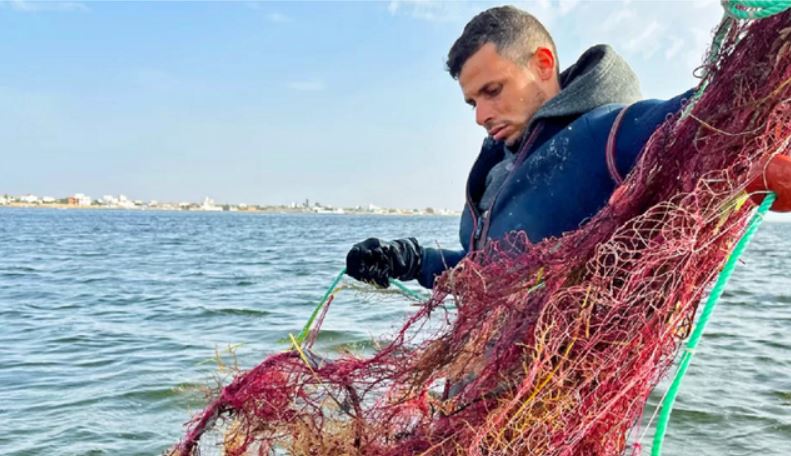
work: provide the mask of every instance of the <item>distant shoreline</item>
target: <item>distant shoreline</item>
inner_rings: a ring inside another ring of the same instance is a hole
[[[443,217],[456,218],[461,216],[460,212],[433,213],[398,210],[379,212],[350,210],[346,210],[342,213],[318,211],[296,208],[274,206],[269,208],[263,208],[259,209],[253,208],[233,210],[219,210],[209,211],[198,209],[161,208],[142,207],[138,208],[131,208],[96,206],[78,206],[62,204],[30,204],[16,202],[8,204],[0,205],[0,209],[6,208],[15,209],[54,209],[65,210],[102,211],[155,212],[204,213],[217,212],[286,215],[300,214],[309,215],[365,216],[377,216],[390,217],[394,216],[415,217]],[[785,223],[791,223],[791,213],[769,213],[766,218],[766,222]]]
[[[91,205],[92,206],[83,206],[53,203],[49,204],[32,204],[15,202],[10,204],[0,205],[0,209],[6,208],[15,209],[48,209],[90,211],[109,211],[148,212],[172,212],[195,213],[210,213],[214,212],[237,213],[272,214],[288,215],[293,214],[318,215],[359,216],[401,216],[460,217],[460,212],[443,213],[417,212],[398,209],[384,210],[380,212],[346,209],[342,212],[320,211],[301,208],[280,207],[276,206],[264,208],[255,208],[224,210],[213,210],[143,207],[128,208]]]

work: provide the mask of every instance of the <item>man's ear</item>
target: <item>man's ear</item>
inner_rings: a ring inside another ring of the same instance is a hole
[[[548,80],[552,78],[557,74],[556,67],[556,58],[551,49],[544,47],[538,47],[535,52],[533,58],[536,64],[538,71],[538,73],[542,80]]]

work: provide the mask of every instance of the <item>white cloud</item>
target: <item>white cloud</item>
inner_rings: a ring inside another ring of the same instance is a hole
[[[559,19],[564,14],[574,15],[574,12],[570,9],[561,12],[561,7],[558,6],[557,3],[549,0],[525,0],[527,1],[518,2],[513,5],[526,11],[527,11],[533,15],[551,32]],[[570,7],[576,7],[577,3],[576,2]],[[565,8],[569,8],[569,6],[565,6]]]
[[[437,0],[391,0],[387,5],[388,12],[392,15],[402,15],[429,22],[460,22],[465,23],[477,14],[489,8],[504,5],[502,1],[491,0],[474,2]],[[575,14],[579,7],[586,4],[579,0],[524,0],[510,2],[538,17],[548,27],[557,17]]]
[[[665,2],[622,0],[618,2],[602,2],[571,0],[511,0],[514,5],[535,15],[550,31],[565,50],[571,45],[574,54],[595,43],[608,43],[613,45],[635,64],[639,61],[646,62],[660,57],[659,62],[675,59],[680,66],[694,62],[700,63],[702,53],[711,38],[711,29],[721,15],[719,0],[692,0],[684,2],[673,2],[670,8]],[[464,23],[483,10],[503,3],[498,1],[464,2],[433,0],[392,0],[386,5],[390,14],[428,21],[455,21]]]
[[[626,21],[634,19],[636,15],[634,11],[626,9],[617,9],[607,16],[601,24],[599,29],[603,32],[608,32],[612,31],[626,22]]]
[[[702,28],[689,29],[692,36],[692,43],[688,45],[688,50],[685,54],[684,62],[687,68],[691,68],[694,69],[701,65],[704,60],[705,55],[712,40],[710,32]]]
[[[627,40],[627,41],[623,48],[631,52],[636,52],[639,50],[643,57],[649,58],[661,47],[661,40],[660,33],[666,28],[658,22],[654,20],[644,27],[640,33]]]
[[[720,5],[720,0],[696,0],[692,2],[692,6],[696,9],[710,8],[714,7],[715,9],[719,3]]]
[[[4,2],[0,2],[0,6],[8,5],[12,10],[26,13],[49,12],[64,12],[87,11],[89,10],[86,4],[80,2],[66,1],[41,1],[19,0],[9,0]]]
[[[577,6],[579,4],[579,0],[559,0],[559,14],[562,16],[572,12]]]
[[[306,92],[313,92],[322,91],[326,88],[325,84],[321,81],[311,80],[313,81],[292,81],[287,83],[286,86],[290,89],[297,91]]]
[[[287,16],[281,13],[277,12],[272,12],[267,15],[267,19],[271,22],[278,23],[284,23],[291,22],[291,19]]]
[[[678,54],[682,47],[684,42],[682,39],[676,36],[669,36],[668,38],[671,43],[665,50],[664,56],[666,60],[670,60]]]
[[[416,19],[432,22],[444,22],[468,19],[471,17],[470,11],[477,9],[478,5],[465,4],[464,2],[456,2],[433,0],[393,0],[388,3],[387,10],[392,15],[408,15]]]

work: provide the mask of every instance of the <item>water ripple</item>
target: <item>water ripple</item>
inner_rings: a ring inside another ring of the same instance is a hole
[[[218,370],[217,352],[223,360],[248,369],[267,355],[288,347],[287,335],[297,333],[340,267],[350,244],[371,236],[394,238],[416,235],[427,245],[458,246],[456,218],[349,217],[220,213],[25,210],[0,208],[0,416],[0,454],[18,456],[55,455],[158,455],[181,436],[183,425],[203,403],[202,388],[213,386]],[[791,345],[791,271],[789,225],[767,224],[760,232],[725,293],[682,388],[666,445],[666,454],[729,455],[750,454],[785,455],[791,436]],[[369,354],[388,339],[413,308],[408,302],[389,295],[343,292],[334,300],[315,349],[329,356],[341,353]],[[667,386],[664,382],[650,398],[654,406]]]

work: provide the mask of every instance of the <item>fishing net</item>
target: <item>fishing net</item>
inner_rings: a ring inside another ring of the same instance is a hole
[[[631,447],[630,433],[638,424],[650,392],[667,371],[693,323],[696,307],[743,231],[754,207],[744,190],[775,154],[788,154],[791,135],[791,14],[783,13],[756,22],[724,19],[717,32],[696,97],[654,132],[635,167],[602,211],[578,230],[534,244],[518,232],[475,253],[438,279],[433,292],[388,343],[371,356],[342,355],[329,360],[312,351],[314,337],[329,306],[325,305],[306,338],[294,339],[293,349],[272,356],[227,384],[193,421],[172,454],[185,456],[217,450],[227,454],[371,455],[460,454],[620,455]]]

